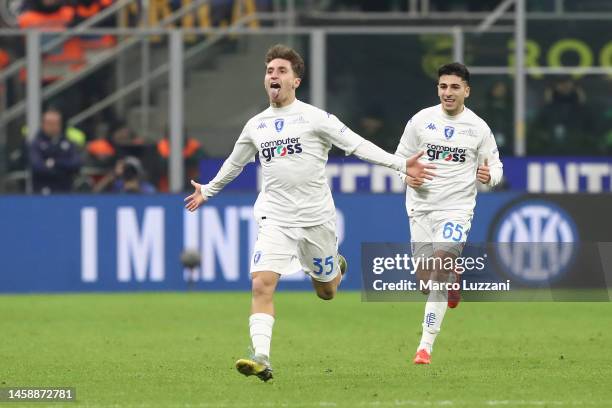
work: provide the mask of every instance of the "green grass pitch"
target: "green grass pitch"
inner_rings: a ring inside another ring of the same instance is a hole
[[[277,317],[272,343],[273,383],[263,383],[253,377],[245,378],[234,370],[234,361],[247,354],[249,293],[199,293],[0,296],[0,387],[33,386],[75,386],[77,403],[29,403],[35,407],[277,407],[515,407],[612,407],[612,305],[608,303],[462,303],[457,309],[448,311],[435,348],[431,366],[414,366],[411,362],[419,337],[424,303],[362,303],[359,293],[343,292],[334,301],[321,301],[312,293],[279,292],[276,297]],[[23,403],[0,403],[9,407],[27,406]]]

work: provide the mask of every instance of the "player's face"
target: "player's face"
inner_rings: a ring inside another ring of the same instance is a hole
[[[450,115],[455,115],[462,112],[465,98],[469,97],[470,92],[470,88],[463,79],[456,75],[443,75],[439,78],[438,85],[438,94],[443,108],[446,113]]]
[[[265,88],[270,100],[271,104],[277,107],[285,106],[291,103],[295,98],[295,89],[300,86],[301,79],[296,77],[291,65],[290,61],[278,58],[269,62],[267,66],[264,81]]]

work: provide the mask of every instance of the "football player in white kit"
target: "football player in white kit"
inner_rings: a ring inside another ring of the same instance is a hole
[[[438,94],[441,104],[421,110],[408,121],[395,154],[406,158],[417,152],[426,152],[420,159],[437,165],[436,177],[430,180],[416,179],[408,175],[401,175],[407,184],[406,205],[410,223],[412,256],[432,259],[427,269],[422,268],[416,272],[421,282],[430,281],[447,283],[460,282],[460,277],[450,266],[452,262],[434,262],[438,260],[455,259],[460,255],[469,233],[475,205],[476,181],[493,187],[500,182],[502,177],[502,166],[494,137],[486,122],[464,105],[464,100],[470,95],[469,72],[463,64],[453,63],[442,66],[438,71]],[[447,307],[456,308],[461,297],[458,290],[424,290],[428,296],[422,326],[422,337],[414,359],[414,364],[430,364],[433,344],[440,329]]]
[[[409,160],[386,152],[353,132],[333,115],[296,99],[295,94],[304,73],[304,63],[300,55],[292,49],[283,45],[276,45],[269,49],[265,59],[266,67],[264,84],[271,106],[247,122],[230,155],[212,181],[205,185],[191,181],[196,191],[186,198],[188,211],[194,211],[239,174],[244,166],[259,155],[263,176],[263,185],[255,204],[254,211],[259,229],[251,260],[252,302],[249,324],[254,355],[236,362],[236,368],[244,375],[254,375],[266,382],[273,376],[269,361],[272,330],[275,319],[273,296],[280,276],[301,270],[310,275],[315,291],[320,298],[328,300],[333,298],[346,268],[346,260],[338,254],[335,207],[325,173],[325,167],[332,144],[364,160],[392,168],[421,180],[432,178],[435,165],[417,160],[423,153],[414,154]]]

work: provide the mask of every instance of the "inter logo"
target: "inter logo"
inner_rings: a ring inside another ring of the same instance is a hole
[[[497,242],[496,251],[501,264],[510,275],[525,282],[536,283],[549,282],[564,273],[573,262],[574,256],[578,249],[575,244],[579,240],[577,228],[571,216],[562,208],[551,202],[540,200],[530,200],[516,204],[505,211],[499,220],[493,234],[493,239]]]
[[[445,126],[444,130],[444,134],[447,140],[451,139],[453,137],[455,130],[455,128],[451,126]]]
[[[284,126],[284,119],[276,119],[274,122],[275,128],[277,132],[281,132]]]

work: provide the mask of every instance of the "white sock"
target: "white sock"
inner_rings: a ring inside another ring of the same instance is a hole
[[[250,316],[249,321],[250,334],[252,342],[252,344],[255,354],[262,354],[269,358],[273,325],[275,320],[273,316],[263,313],[255,313]]]
[[[421,340],[417,350],[426,349],[428,353],[432,352],[434,342],[439,332],[447,307],[447,291],[432,290],[429,295],[427,301],[422,326],[423,328]]]

